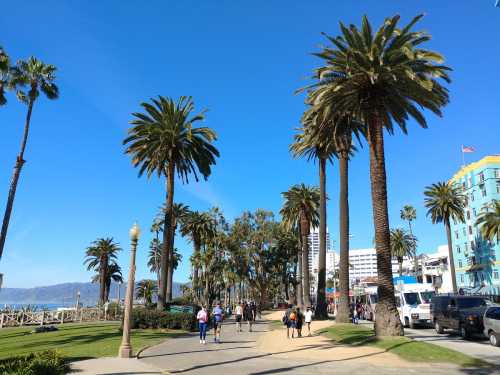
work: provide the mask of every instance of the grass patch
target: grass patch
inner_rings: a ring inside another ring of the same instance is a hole
[[[392,337],[376,338],[372,329],[367,328],[350,324],[335,324],[337,325],[320,330],[319,333],[323,334],[339,344],[358,346],[366,345],[378,348],[397,355],[402,358],[408,361],[419,362],[428,362],[453,363],[463,367],[491,367],[492,365],[482,360],[468,356],[462,353],[426,342],[416,341],[406,337]]]
[[[0,329],[0,359],[20,355],[52,349],[56,350],[69,360],[75,360],[117,355],[122,336],[119,330],[119,323],[94,323],[90,324],[72,324],[58,325],[58,331],[35,334],[30,333],[35,327],[11,328]],[[169,337],[174,337],[185,332],[147,329],[138,329],[131,332],[131,343],[135,353],[143,347],[156,344]]]

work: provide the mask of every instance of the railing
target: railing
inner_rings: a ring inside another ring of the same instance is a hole
[[[38,325],[59,324],[80,322],[99,321],[116,320],[120,318],[120,314],[113,311],[109,311],[105,313],[104,309],[96,308],[84,308],[76,310],[50,311],[30,312],[19,311],[17,312],[8,312],[0,313],[0,328],[9,327],[16,327]]]

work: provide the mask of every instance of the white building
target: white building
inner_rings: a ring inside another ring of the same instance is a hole
[[[438,289],[438,293],[448,293],[452,292],[452,279],[449,267],[448,245],[440,245],[438,248],[436,253],[427,254],[423,254],[419,262],[422,273],[423,283],[433,283]]]
[[[365,249],[350,249],[349,254],[349,265],[350,263],[349,277],[352,284],[365,278],[377,277],[377,257],[375,248],[367,248]],[[413,268],[413,264],[412,260],[405,257],[403,261],[403,274],[408,274]],[[392,271],[394,276],[398,276],[399,272],[399,265],[396,259],[392,259]]]
[[[312,228],[310,233],[308,237],[309,247],[309,272],[312,274],[317,272],[317,265],[319,254],[320,244],[319,246],[320,239],[319,232],[319,228]],[[326,247],[327,255],[331,250],[330,236],[327,227],[326,234]],[[328,254],[327,256],[327,264],[328,262]],[[316,263],[316,266],[313,265]],[[316,271],[313,270],[316,268]]]

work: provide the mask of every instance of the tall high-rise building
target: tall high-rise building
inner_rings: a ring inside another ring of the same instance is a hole
[[[475,225],[478,216],[491,205],[494,200],[500,200],[500,155],[488,156],[476,162],[463,167],[452,177],[451,182],[460,186],[467,199],[465,210],[465,223],[451,221],[452,246],[456,271],[457,286],[470,291],[484,293],[500,293],[500,241],[497,239],[493,241],[486,241],[481,237],[480,228]]]
[[[320,248],[319,243],[320,239],[319,232],[319,228],[312,228],[310,233],[308,237],[309,247],[309,269],[310,273],[317,272],[317,262],[319,258],[319,250]],[[327,227],[326,234],[326,248],[327,254],[331,252],[331,245],[330,236]],[[314,270],[316,267],[316,271]]]

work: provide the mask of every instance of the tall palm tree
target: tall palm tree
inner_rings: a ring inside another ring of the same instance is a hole
[[[327,198],[326,193],[326,167],[327,161],[332,162],[334,152],[335,152],[334,144],[326,134],[317,134],[315,127],[315,121],[316,117],[305,115],[303,119],[304,126],[295,137],[295,141],[290,147],[292,154],[296,157],[307,157],[308,161],[312,159],[319,161],[319,185],[320,189],[319,212],[319,242],[318,279],[315,315],[317,319],[328,319],[326,295],[326,222],[326,202]]]
[[[174,268],[175,254],[175,234],[177,230],[178,224],[188,215],[190,211],[189,206],[185,205],[182,203],[174,203],[173,210],[172,224],[174,236],[170,237],[172,242],[169,251],[168,263],[167,280],[167,286],[166,301],[169,302],[172,300],[173,276],[174,271],[177,267],[176,265]],[[179,258],[177,258],[177,263],[179,262]]]
[[[148,260],[147,265],[150,271],[151,272],[157,274],[157,283],[159,289],[160,281],[160,270],[161,254],[161,250],[163,246],[161,242],[160,242],[158,238],[151,239],[148,255]]]
[[[131,122],[132,126],[129,130],[129,136],[122,142],[128,145],[126,153],[132,155],[132,162],[135,167],[139,167],[139,175],[146,173],[148,177],[155,173],[160,177],[164,175],[167,181],[167,193],[165,207],[165,229],[163,235],[163,247],[161,261],[161,271],[158,310],[164,310],[167,294],[167,283],[169,256],[174,234],[174,210],[173,202],[175,173],[185,183],[189,182],[189,176],[193,175],[197,182],[200,173],[206,180],[211,173],[211,168],[215,163],[219,153],[212,143],[216,140],[216,134],[212,129],[205,127],[195,127],[196,123],[204,119],[204,112],[193,115],[194,105],[192,98],[183,96],[176,102],[172,99],[159,96],[158,99],[151,99],[153,104],[141,103],[146,113],[133,113],[134,118]]]
[[[427,216],[431,216],[432,224],[443,222],[445,226],[448,245],[448,252],[453,292],[457,293],[457,287],[455,271],[455,267],[452,248],[452,241],[450,223],[450,218],[462,223],[465,221],[464,214],[464,210],[466,198],[458,187],[446,182],[439,182],[427,187],[424,192],[425,197],[425,205],[428,209]]]
[[[422,127],[428,126],[420,108],[428,109],[440,116],[442,107],[448,103],[448,91],[438,80],[450,81],[447,73],[450,69],[442,64],[443,60],[441,54],[420,48],[422,44],[431,38],[426,32],[411,31],[415,24],[421,19],[422,15],[415,17],[407,26],[399,27],[400,17],[397,15],[386,20],[374,34],[367,17],[363,17],[361,30],[354,25],[347,27],[340,23],[341,35],[334,37],[326,36],[333,46],[328,46],[315,55],[324,61],[325,65],[316,71],[317,81],[305,89],[314,91],[310,94],[314,105],[328,107],[332,113],[347,113],[366,122],[370,157],[370,172],[373,214],[377,255],[379,301],[377,305],[377,319],[375,329],[377,335],[401,335],[403,331],[395,304],[394,288],[392,277],[389,225],[387,202],[387,187],[384,148],[384,129],[391,135],[394,131],[394,122],[406,134],[408,117],[414,118]]]
[[[6,105],[7,101],[5,94],[5,90],[9,87],[10,83],[10,74],[11,70],[10,63],[10,59],[8,55],[0,45],[0,106]]]
[[[399,275],[402,276],[403,266],[403,262],[405,257],[411,258],[415,258],[415,248],[416,238],[411,234],[400,228],[394,228],[396,229],[391,229],[390,234],[391,253],[394,258],[398,261],[399,267]]]
[[[500,241],[500,200],[494,199],[491,204],[485,207],[485,211],[481,212],[475,224],[480,227],[481,233],[483,238],[492,241],[496,238],[497,241]]]
[[[142,299],[145,301],[146,305],[151,305],[153,300],[153,296],[157,293],[157,286],[154,280],[151,280],[145,279],[140,281],[139,281],[136,287],[136,298],[138,299]]]
[[[400,211],[400,218],[403,220],[408,221],[409,230],[409,234],[413,236],[412,227],[411,222],[416,219],[416,209],[411,205],[404,205],[402,209]],[[415,255],[414,258],[415,277],[418,278],[418,269],[419,267],[418,262],[418,258],[416,255],[416,247],[414,250]]]
[[[57,99],[59,94],[58,88],[54,82],[56,78],[56,67],[49,64],[45,64],[34,57],[30,57],[27,61],[21,60],[17,62],[17,66],[12,69],[10,83],[13,87],[18,87],[17,94],[18,99],[28,107],[20,150],[16,160],[11,181],[4,215],[0,235],[0,259],[2,256],[4,247],[11,215],[18,182],[21,170],[25,162],[24,155],[27,143],[32,113],[33,107],[41,92],[49,99]],[[26,87],[28,91],[23,90]]]
[[[108,271],[110,268],[110,264],[116,263],[117,254],[121,249],[118,243],[114,242],[113,237],[109,238],[101,238],[94,241],[86,250],[86,257],[83,263],[87,265],[87,270],[97,270],[99,277],[100,290],[99,299],[99,304],[102,305],[106,302],[106,290],[108,278]]]
[[[104,295],[105,293],[105,301],[109,301],[109,297],[111,285],[112,281],[116,283],[122,283],[124,282],[122,273],[121,268],[116,262],[109,263],[106,271],[105,290]],[[91,279],[92,283],[100,283],[100,274],[98,273]]]
[[[316,228],[319,224],[319,209],[320,193],[318,187],[307,186],[303,184],[293,186],[287,191],[282,193],[285,201],[280,212],[289,229],[298,228],[300,232],[302,249],[301,254],[301,279],[303,291],[303,303],[307,306],[311,306],[310,293],[309,258],[308,234],[309,236],[311,226]]]
[[[215,222],[212,216],[208,212],[191,211],[188,215],[187,214],[181,222],[180,232],[182,236],[189,237],[193,245],[193,259],[198,259],[203,244],[207,239],[212,238],[215,234]],[[199,290],[199,269],[195,263],[192,263],[193,268],[192,281],[195,296],[200,297]]]

